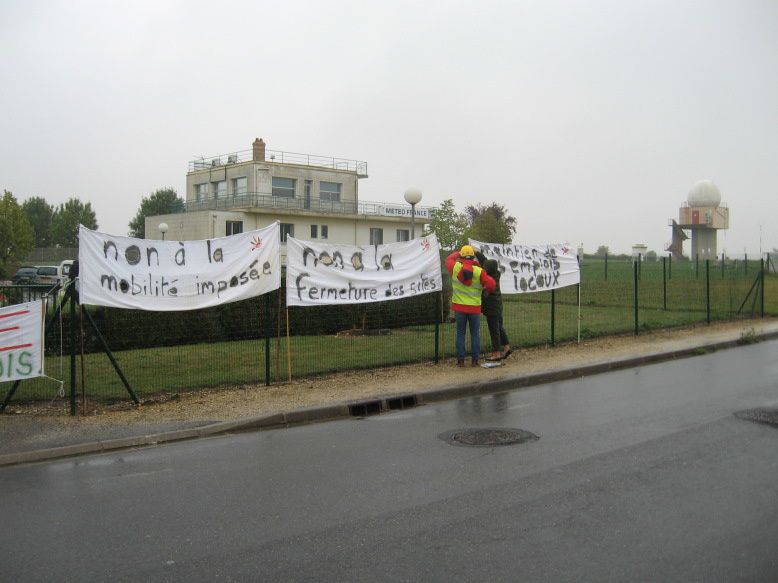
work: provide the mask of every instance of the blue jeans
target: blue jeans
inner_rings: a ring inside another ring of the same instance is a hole
[[[480,314],[471,314],[459,312],[454,312],[456,324],[456,352],[458,361],[464,360],[465,356],[465,342],[466,330],[469,325],[471,340],[471,355],[474,360],[480,359],[480,325],[479,327]]]

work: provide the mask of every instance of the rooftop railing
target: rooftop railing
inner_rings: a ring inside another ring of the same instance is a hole
[[[186,200],[183,212],[192,212],[206,210],[230,210],[264,208],[350,215],[365,215],[380,216],[411,217],[411,209],[409,205],[364,201],[335,201],[313,197],[297,196],[293,197],[277,196],[267,193],[247,193],[213,198],[207,198],[199,201],[195,200]],[[417,207],[415,212],[418,219],[431,219],[434,207]]]
[[[266,150],[264,162],[293,164],[354,172],[361,177],[367,177],[367,162],[335,157],[315,155],[274,150]],[[190,161],[188,167],[189,172],[211,169],[229,165],[253,161],[253,149],[212,156],[206,156]]]

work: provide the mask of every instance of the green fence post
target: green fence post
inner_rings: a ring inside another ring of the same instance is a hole
[[[270,294],[266,292],[264,301],[265,307],[264,313],[265,325],[265,382],[266,386],[270,386],[270,341],[271,337],[270,326]]]
[[[706,278],[706,320],[709,325],[711,321],[710,288],[710,260],[706,258],[705,262]]]
[[[70,300],[70,415],[76,416],[76,299],[75,294],[72,294]]]
[[[555,346],[555,289],[552,288],[551,293],[551,346]]]
[[[764,258],[760,258],[760,265],[761,273],[760,271],[761,294],[761,298],[760,307],[761,317],[764,318],[765,286],[765,262]]]
[[[440,329],[440,325],[442,317],[442,289],[441,292],[436,295],[436,301],[435,308],[436,312],[435,321],[435,343],[434,347],[435,351],[434,359],[434,363],[437,364],[439,363],[439,347]]]
[[[608,270],[608,254],[606,253],[604,257],[604,278],[607,282]]]
[[[639,307],[638,306],[638,269],[637,264],[633,264],[633,293],[634,315],[634,334],[637,335],[639,323],[638,314]]]
[[[667,281],[666,258],[662,256],[663,278],[663,310],[667,310]]]
[[[639,281],[642,277],[642,254],[638,253],[637,261],[638,275],[638,276]]]
[[[744,255],[744,275],[747,276],[748,261],[747,252],[745,252]]]
[[[721,277],[724,278],[725,264],[725,256],[723,252],[722,251],[721,262]]]
[[[672,254],[668,253],[668,279],[672,279]]]
[[[699,254],[696,254],[695,257],[695,278],[698,278],[699,274]]]

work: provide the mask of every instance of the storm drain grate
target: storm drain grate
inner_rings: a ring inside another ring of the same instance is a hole
[[[417,401],[416,396],[407,396],[392,398],[388,398],[386,401],[387,405],[390,410],[400,410],[414,407],[417,405]]]
[[[488,447],[518,444],[538,440],[540,437],[528,431],[520,429],[500,428],[482,428],[478,429],[459,429],[442,433],[438,437],[450,444],[457,445],[479,447]]]
[[[349,406],[349,412],[351,416],[358,417],[364,417],[370,415],[380,414],[382,409],[381,401],[368,401],[366,402],[350,405]]]
[[[747,420],[755,422],[778,426],[778,408],[758,408],[737,412],[735,414],[735,416],[741,419]]]

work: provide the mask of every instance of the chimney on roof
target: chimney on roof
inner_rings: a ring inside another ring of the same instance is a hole
[[[256,138],[253,144],[253,161],[265,161],[265,142],[260,138]]]

